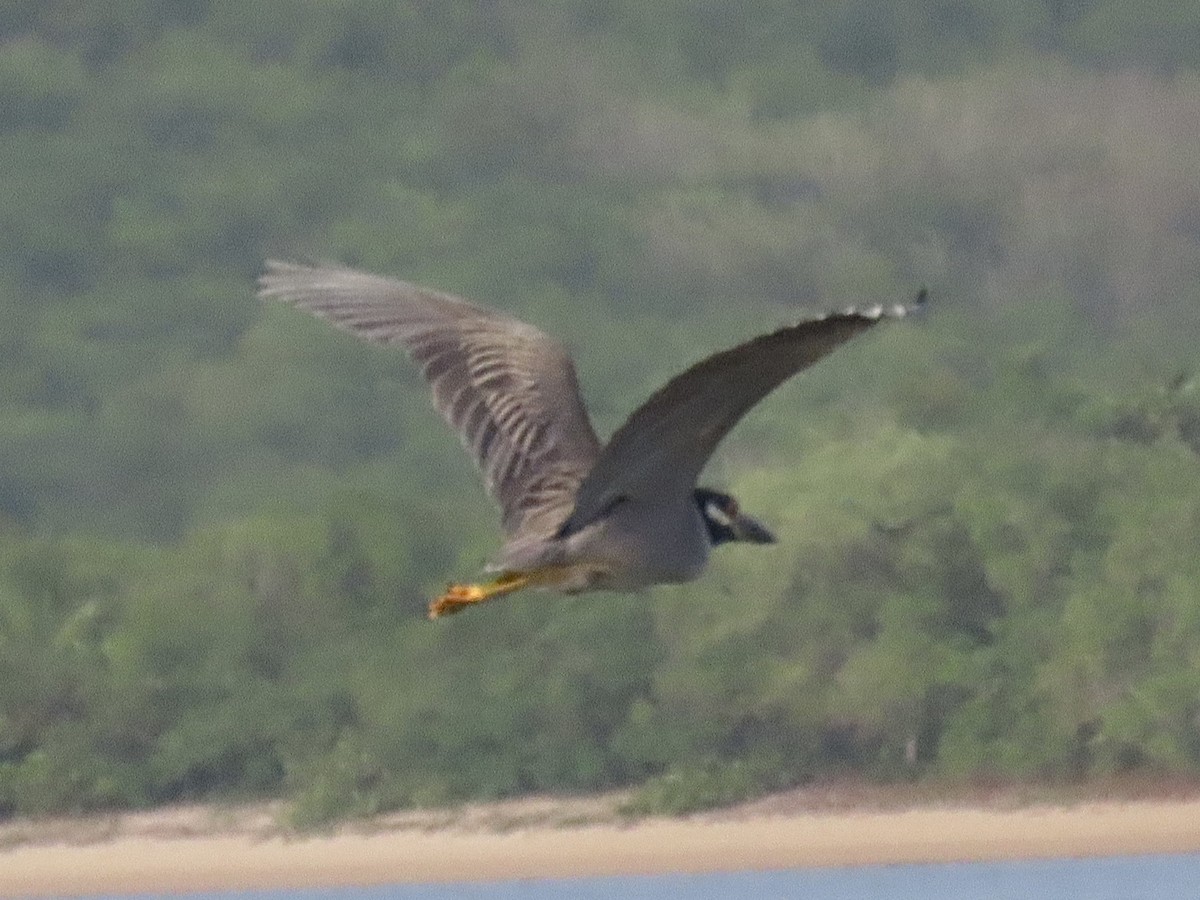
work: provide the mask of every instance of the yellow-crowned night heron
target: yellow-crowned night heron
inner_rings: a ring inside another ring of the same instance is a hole
[[[901,317],[924,301],[924,290],[913,304],[851,308],[784,327],[707,358],[678,375],[641,405],[604,445],[597,439],[579,393],[574,367],[562,345],[533,326],[448,294],[346,268],[268,261],[259,295],[303,308],[369,342],[405,346],[432,387],[434,403],[475,458],[489,492],[501,508],[505,545],[488,569],[498,576],[482,584],[452,585],[428,607],[431,619],[529,586],[571,593],[597,589],[633,591],[656,584],[686,582],[700,575],[712,547],[731,541],[772,544],[774,536],[725,493],[696,486],[699,474],[720,441],[746,412],[776,387],[884,317]]]

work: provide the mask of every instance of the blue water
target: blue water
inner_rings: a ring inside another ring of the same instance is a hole
[[[506,900],[547,900],[551,898],[643,900],[670,898],[785,900],[857,900],[874,897],[883,900],[1096,900],[1195,900],[1200,897],[1200,854],[1006,862],[908,865],[689,875],[630,876],[601,878],[557,879],[298,890],[172,894],[178,900],[452,900],[478,898]],[[119,900],[144,900],[165,895],[143,894]],[[118,900],[114,897],[96,897],[91,900]]]

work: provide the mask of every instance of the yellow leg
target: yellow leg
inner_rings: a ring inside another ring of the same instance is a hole
[[[432,620],[447,615],[458,613],[468,606],[483,602],[497,596],[502,596],[524,588],[534,581],[534,576],[529,573],[504,573],[492,581],[482,584],[450,585],[445,593],[430,603],[427,617]]]

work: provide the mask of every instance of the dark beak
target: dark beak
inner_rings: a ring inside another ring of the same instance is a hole
[[[755,519],[741,513],[731,524],[737,540],[747,542],[759,544],[771,544],[776,543],[776,538],[765,526]]]

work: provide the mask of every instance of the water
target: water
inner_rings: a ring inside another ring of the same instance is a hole
[[[1170,900],[1200,897],[1200,854],[975,863],[932,864],[684,875],[629,876],[597,878],[524,880],[500,882],[408,885],[292,890],[174,894],[169,896],[189,900],[452,900],[482,898],[492,900],[537,900],[618,898],[636,900],[755,898],[759,900],[860,900],[874,897],[889,900],[1088,900]],[[144,894],[119,900],[149,900],[163,895]],[[95,897],[90,900],[118,900],[114,897]]]

